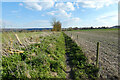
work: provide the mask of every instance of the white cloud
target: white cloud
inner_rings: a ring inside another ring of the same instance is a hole
[[[81,21],[81,19],[77,17],[73,18],[70,18],[66,20],[63,21],[66,22],[71,22],[69,21],[74,22]]]
[[[79,27],[81,22],[81,19],[77,17],[73,18],[70,18],[63,21],[61,22],[63,23],[62,26],[67,28],[70,27]]]
[[[26,2],[28,3],[24,3],[26,4],[26,8],[33,10],[35,10],[33,9],[40,11],[38,10],[42,10],[42,8],[39,4],[34,2],[35,3],[31,2]]]
[[[0,28],[2,28],[2,20],[0,20]]]
[[[68,2],[65,3],[61,2],[60,3],[56,3],[55,6],[56,11],[52,11],[47,13],[49,15],[51,15],[57,18],[62,19],[67,19],[71,17],[72,13],[71,13],[67,11],[71,11],[75,10],[74,5],[74,3]]]
[[[0,23],[1,26],[2,24],[2,28],[16,28],[21,26],[11,21],[3,20],[1,20]]]
[[[56,11],[52,11],[47,13],[49,15],[56,15],[54,14],[58,12]]]
[[[61,9],[67,11],[74,11],[75,9],[75,5],[76,5],[78,9],[79,7],[90,8],[94,8],[98,9],[104,7],[104,6],[108,6],[112,4],[118,3],[119,0],[73,0],[71,1],[59,1],[61,2],[57,1],[56,5],[55,3],[55,7],[57,9]],[[31,9],[39,10],[39,11],[43,9],[47,9],[53,7],[54,7],[54,4],[56,0],[24,0],[25,5],[26,3],[26,8]],[[23,5],[21,2],[19,5],[23,6]],[[74,4],[75,2],[76,4]]]
[[[84,8],[83,10],[82,8],[81,12],[85,12]]]
[[[36,10],[41,11],[43,9],[48,9],[54,6],[54,1],[52,0],[26,0],[24,1],[26,8],[33,10]]]
[[[75,10],[74,5],[73,3],[69,2],[65,3],[56,3],[55,8],[64,10],[68,11],[72,11]]]
[[[21,6],[23,6],[23,4],[21,3],[18,4]]]
[[[67,18],[71,17],[71,13],[67,13],[65,10],[61,10],[60,8],[60,10],[48,12],[47,14],[50,15],[60,18]]]
[[[23,23],[17,24],[17,23],[5,20],[0,20],[0,28],[2,25],[2,28],[46,28],[51,27],[51,25],[49,21],[47,20],[37,20],[25,23]]]
[[[79,6],[81,6],[85,8],[98,8],[96,9],[101,8],[105,6],[108,6],[115,3],[118,3],[118,0],[77,0],[76,3],[77,1],[76,5],[79,9]]]
[[[115,12],[107,13],[100,16],[96,18],[96,21],[101,24],[104,25],[109,26],[113,26],[118,25],[118,15],[116,11]]]
[[[68,14],[65,10],[60,10],[56,13],[60,13],[56,16],[60,17],[64,17],[62,18],[67,17],[69,17],[67,18],[71,17],[71,13]]]
[[[115,20],[116,19],[117,21],[117,14],[112,15],[102,16],[101,16],[95,20],[106,20],[107,19],[108,21],[109,18],[113,20],[114,19]]]
[[[41,16],[45,16],[43,13]]]
[[[51,25],[49,21],[47,20],[37,20],[24,24],[25,27],[35,28],[35,27],[39,28],[37,27],[42,28],[46,28],[51,27]]]
[[[14,10],[10,12],[14,13],[18,13],[20,11],[18,10]]]

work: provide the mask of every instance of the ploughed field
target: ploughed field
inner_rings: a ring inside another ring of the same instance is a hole
[[[89,63],[95,64],[96,56],[97,41],[98,42],[100,42],[99,58],[99,62],[100,70],[99,75],[100,73],[101,77],[105,78],[114,77],[118,76],[118,30],[116,29],[96,29],[94,30],[86,30],[70,31],[66,31],[65,33],[73,39],[82,49],[84,53],[85,53],[89,60]]]

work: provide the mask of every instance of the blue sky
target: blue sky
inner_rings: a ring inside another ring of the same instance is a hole
[[[2,20],[3,23],[2,24],[3,27],[8,28],[52,28],[51,24],[50,23],[53,18],[57,18],[56,19],[61,21],[62,25],[63,28],[74,27],[89,27],[94,26],[92,27],[107,26],[111,26],[118,25],[118,5],[117,0],[79,0],[68,2],[70,1],[62,2],[50,0],[25,0],[22,2],[2,2],[2,19],[1,18],[0,21]]]

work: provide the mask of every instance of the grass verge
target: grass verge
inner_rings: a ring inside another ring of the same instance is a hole
[[[70,74],[72,79],[77,80],[85,80],[90,79],[88,80],[93,80],[97,79],[98,75],[98,73],[99,69],[95,67],[91,64],[88,64],[87,62],[87,58],[84,54],[79,46],[77,46],[77,44],[69,37],[64,33],[63,34],[65,38],[66,48],[66,52],[68,55],[69,59],[69,63],[72,70],[71,69],[71,74]]]
[[[40,37],[42,40],[40,44],[32,44],[28,46],[26,47],[28,48],[23,48],[21,49],[25,52],[19,54],[14,52],[12,55],[6,56],[2,56],[2,79],[5,80],[24,79],[22,80],[30,79],[34,80],[37,79],[60,78],[66,78],[66,73],[62,70],[65,70],[66,66],[65,61],[65,43],[64,38],[62,34],[63,33],[58,33],[45,37]]]
[[[70,74],[72,78],[72,79],[76,80],[91,79],[97,79],[98,68],[97,68],[92,65],[87,63],[87,59],[81,49],[77,45],[74,41],[72,41],[70,37],[69,37],[63,33],[58,33],[52,34],[50,36],[44,37],[43,36],[39,37],[41,41],[40,42],[39,44],[37,43],[29,45],[25,48],[20,49],[24,52],[18,53],[15,52],[10,55],[2,56],[2,79],[5,80],[24,79],[22,80],[31,79],[49,79],[53,78],[58,79],[58,78],[65,79],[66,77],[66,73],[63,71],[66,70],[66,62],[65,53],[67,53],[69,58],[69,61],[71,69],[72,69]],[[9,51],[8,54],[10,54]]]

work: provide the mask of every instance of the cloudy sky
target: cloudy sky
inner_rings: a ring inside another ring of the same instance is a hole
[[[2,17],[0,20],[0,25],[2,22],[2,26],[6,28],[52,28],[51,24],[50,23],[53,18],[57,18],[56,19],[61,21],[62,22],[62,26],[63,28],[74,27],[87,27],[94,26],[92,27],[107,26],[113,26],[118,24],[118,0],[63,0],[65,1],[59,0],[18,0],[11,0],[11,3],[10,0],[4,0],[6,1],[2,2]]]

